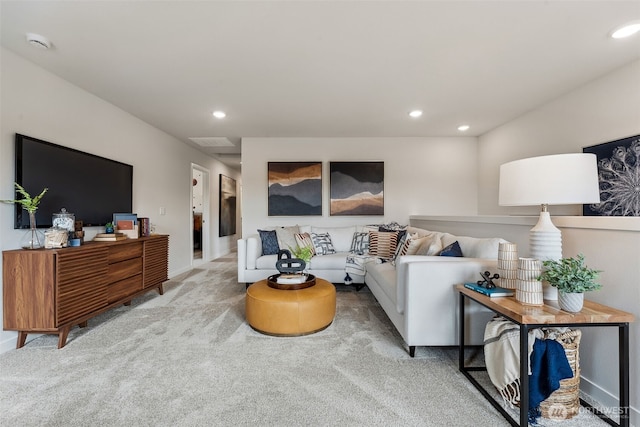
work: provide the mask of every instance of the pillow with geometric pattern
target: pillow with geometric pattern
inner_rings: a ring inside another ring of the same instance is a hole
[[[316,255],[324,255],[336,253],[336,251],[334,247],[329,233],[311,233],[311,237],[313,244],[314,250]]]
[[[363,255],[369,251],[369,232],[355,232],[353,235],[352,241],[350,249],[350,252],[354,253],[358,255]]]

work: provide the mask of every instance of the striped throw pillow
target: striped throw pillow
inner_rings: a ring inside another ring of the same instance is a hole
[[[397,246],[397,242],[398,232],[380,232],[382,231],[375,232],[369,232],[369,255],[385,259],[390,259],[394,256]]]
[[[296,234],[295,235],[295,239],[298,247],[301,248],[309,248],[311,251],[312,255],[315,255],[315,251],[314,247],[313,242],[309,233],[298,233]]]

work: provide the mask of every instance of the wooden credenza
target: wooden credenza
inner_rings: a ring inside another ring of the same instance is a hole
[[[28,333],[58,334],[58,349],[65,345],[70,330],[75,324],[85,328],[88,319],[121,304],[129,305],[133,298],[154,289],[163,295],[163,284],[168,278],[168,235],[156,235],[148,237],[114,242],[88,242],[81,246],[58,249],[24,250],[3,251],[3,329],[18,331],[17,349],[24,345]]]

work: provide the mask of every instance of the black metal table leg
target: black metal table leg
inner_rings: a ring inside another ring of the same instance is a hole
[[[527,324],[520,324],[520,421],[519,426],[528,426],[529,392],[529,376],[528,372],[529,368],[528,347],[528,333],[529,329]]]
[[[630,425],[629,400],[629,324],[625,323],[619,325],[619,383],[620,389],[619,393],[620,417],[619,423],[621,427],[627,427]]]
[[[459,305],[460,303],[459,313],[459,370],[462,371],[464,370],[464,362],[465,340],[465,329],[464,325],[465,313],[464,315],[465,307],[465,297],[463,293],[459,293]]]

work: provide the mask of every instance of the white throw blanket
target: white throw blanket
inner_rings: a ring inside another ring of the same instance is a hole
[[[364,276],[365,274],[365,263],[376,258],[366,255],[358,255],[352,252],[346,257],[345,272],[347,273]]]
[[[520,403],[520,341],[519,326],[503,317],[496,317],[486,324],[484,339],[485,362],[490,379],[499,391],[505,401],[512,406]],[[543,338],[544,334],[540,329],[529,330],[528,343],[528,355],[529,365],[528,372],[531,373],[530,358],[536,338]]]

